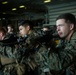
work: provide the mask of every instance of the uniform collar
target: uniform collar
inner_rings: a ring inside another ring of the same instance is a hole
[[[76,39],[76,32],[74,32],[71,38],[71,40]]]

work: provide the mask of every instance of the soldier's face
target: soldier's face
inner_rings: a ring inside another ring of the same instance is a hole
[[[8,31],[8,33],[12,32],[13,30],[13,28],[9,27],[7,27]]]
[[[67,38],[68,37],[70,33],[72,28],[71,27],[70,23],[66,23],[65,20],[66,19],[58,19],[56,22],[57,29],[58,35],[62,38]]]
[[[23,37],[28,34],[28,30],[27,27],[21,26],[19,26],[19,32],[22,37]]]

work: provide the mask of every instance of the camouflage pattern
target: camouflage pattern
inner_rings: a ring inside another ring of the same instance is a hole
[[[1,62],[0,62],[2,66],[1,69],[3,73],[3,75],[17,75],[17,66],[15,66],[19,64],[16,62],[18,57],[19,60],[20,56],[18,50],[13,43],[13,45],[11,45],[7,42],[9,42],[8,39],[10,39],[8,35],[4,40],[8,40],[7,41],[5,44],[2,42],[0,42],[0,56]],[[12,40],[13,40],[13,39],[12,38]]]
[[[49,72],[48,61],[48,53],[47,48],[38,41],[35,39],[39,37],[39,35],[33,31],[31,31],[30,36],[29,34],[27,40],[26,38],[27,47],[26,48],[31,51],[27,51],[29,52],[29,55],[27,59],[28,61],[25,62],[32,68],[30,69],[33,69],[35,73],[35,75],[37,74],[40,75],[45,75],[45,72]],[[28,54],[27,52],[26,56]]]
[[[15,59],[15,63],[8,64],[4,65],[4,67],[2,69],[4,73],[4,74],[11,75],[26,75],[24,74],[29,75],[31,75],[31,71],[34,72],[33,75],[38,75],[36,74],[41,75],[45,75],[47,72],[47,75],[50,75],[49,71],[50,73],[50,70],[48,64],[49,63],[48,60],[48,52],[49,52],[46,47],[46,46],[41,44],[40,42],[35,39],[38,38],[40,35],[33,31],[31,31],[31,32],[24,41],[21,42],[17,44],[11,46],[5,45],[7,46],[1,46],[0,52],[1,50],[1,55],[5,56],[12,59]]]
[[[76,75],[75,70],[76,72],[75,67],[75,63],[76,63],[75,59],[76,55],[76,33],[75,31],[70,40],[71,41],[65,41],[67,40],[62,41],[59,45],[60,49],[58,52],[59,52],[59,55],[62,67],[62,70],[66,71],[66,73],[69,72],[66,70],[69,70],[70,73],[71,71],[71,75]],[[73,72],[72,73],[72,71],[73,71]],[[67,75],[68,75],[68,74],[67,74]],[[69,74],[69,75],[70,75],[70,74]]]
[[[50,71],[51,74],[49,75],[54,75],[58,73],[62,68],[60,59],[58,53],[57,48],[56,50],[57,42],[56,44],[55,39],[51,39],[49,42],[48,51],[48,64]]]
[[[38,39],[39,35],[33,31],[31,31],[31,32],[24,41],[19,43],[20,44],[16,44],[11,46],[8,45],[4,46],[0,41],[0,55],[3,57],[4,56],[8,58],[13,59],[16,61],[9,64],[2,65],[4,67],[1,67],[2,72],[3,70],[4,75],[26,75],[24,74],[29,75],[31,75],[31,71],[34,72],[33,75],[62,75],[62,74],[64,75],[64,71],[67,75],[69,74],[67,74],[70,69],[72,71],[69,71],[73,73],[73,75],[75,75],[74,72],[75,74],[75,69],[76,63],[75,65],[76,60],[75,62],[76,52],[76,32],[72,35],[71,40],[69,42],[65,41],[62,40],[60,43],[61,44],[58,44],[56,48],[51,47],[49,46],[53,46],[54,45],[47,46],[50,47],[50,49],[45,46],[45,44],[43,44],[36,40],[37,37]],[[0,63],[2,64],[2,62]]]

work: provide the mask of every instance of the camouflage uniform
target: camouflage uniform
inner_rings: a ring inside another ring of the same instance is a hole
[[[36,39],[40,36],[38,34],[33,31],[31,31],[31,32],[28,36],[25,42],[24,46],[26,49],[24,59],[23,59],[25,63],[29,65],[29,67],[33,70],[35,75],[38,75],[36,74],[41,75],[45,75],[45,72],[49,72],[48,62],[48,58],[46,57],[48,57],[48,53],[47,48],[38,41]]]
[[[69,75],[76,75],[76,73],[75,72],[76,70],[75,70],[75,63],[76,63],[75,58],[76,57],[76,32],[74,32],[71,38],[70,41],[63,40],[59,45],[58,47],[60,47],[60,50],[58,51],[59,57],[60,58],[61,66],[62,66],[62,71],[64,72],[65,71],[65,73],[68,75],[69,74]],[[68,71],[69,71],[69,72]],[[70,74],[69,73],[70,73]]]
[[[62,69],[62,68],[60,59],[57,51],[56,46],[57,45],[54,39],[50,39],[52,40],[49,40],[47,48],[48,48],[48,65],[50,69],[50,73],[52,73],[49,75],[54,75],[55,73],[58,74],[56,73]]]
[[[17,51],[17,49],[16,49],[14,44],[9,44],[10,43],[9,41],[12,41],[12,43],[13,43],[13,41],[12,40],[14,39],[9,40],[10,39],[8,35],[3,41],[3,42],[2,41],[0,42],[0,59],[1,59],[1,65],[2,65],[1,69],[3,73],[3,75],[17,75],[17,70],[16,70],[17,67],[16,67],[17,63],[16,63],[17,58],[20,58],[20,56],[18,55],[19,52]],[[4,40],[6,40],[5,42]],[[14,42],[15,42],[15,41]],[[17,57],[18,56],[18,57]]]

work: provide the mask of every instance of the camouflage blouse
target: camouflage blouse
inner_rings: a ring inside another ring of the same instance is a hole
[[[71,41],[62,40],[58,46],[59,50],[58,51],[58,55],[60,60],[61,66],[61,70],[63,70],[69,67],[70,65],[75,64],[76,60],[75,61],[76,55],[76,32],[74,32],[70,40]]]

